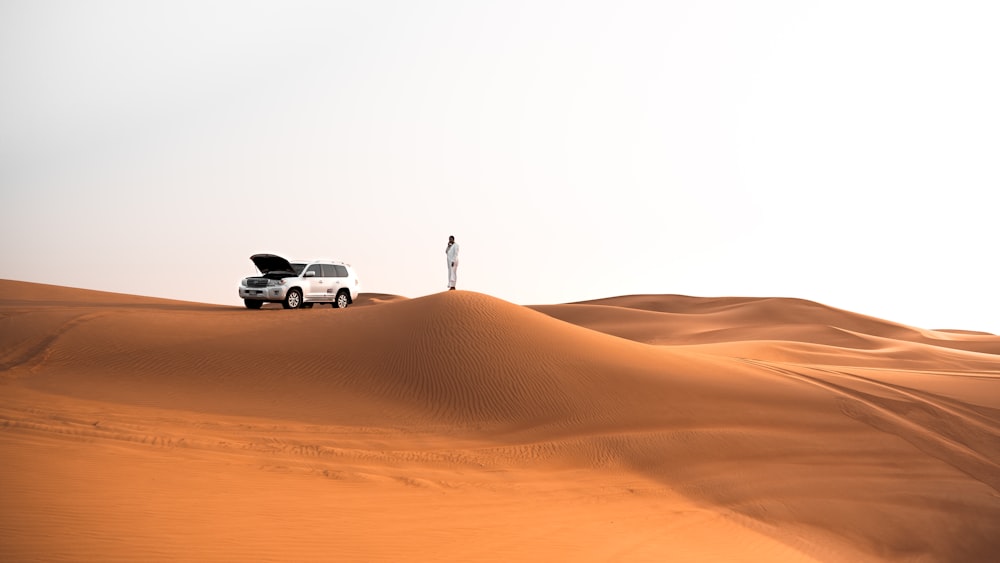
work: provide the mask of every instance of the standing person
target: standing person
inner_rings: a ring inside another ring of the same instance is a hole
[[[448,290],[456,290],[457,273],[459,249],[459,245],[455,241],[455,236],[449,236],[446,252],[448,271]]]

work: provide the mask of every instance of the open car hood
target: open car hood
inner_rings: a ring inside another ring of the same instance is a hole
[[[289,272],[294,273],[294,269],[286,259],[272,254],[258,254],[250,257],[250,258],[262,274],[267,274],[271,272]]]

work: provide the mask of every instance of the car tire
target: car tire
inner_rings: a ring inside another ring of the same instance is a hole
[[[299,309],[302,305],[302,294],[300,289],[291,289],[287,292],[285,300],[282,303],[284,309]]]
[[[343,290],[338,293],[335,300],[332,304],[333,308],[338,308],[342,309],[347,307],[350,303],[350,299],[349,294]]]
[[[256,310],[262,308],[263,302],[261,301],[248,299],[244,299],[244,304],[247,309]]]

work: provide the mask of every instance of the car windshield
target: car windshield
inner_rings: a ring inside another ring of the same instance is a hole
[[[301,275],[303,271],[307,264],[305,263],[292,263],[289,265],[291,265],[296,275]]]

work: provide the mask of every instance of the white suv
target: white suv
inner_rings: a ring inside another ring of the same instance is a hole
[[[280,302],[285,309],[309,308],[316,303],[329,303],[335,308],[345,308],[355,300],[360,290],[360,284],[354,269],[347,263],[323,260],[290,262],[279,256],[268,254],[257,254],[250,257],[262,275],[244,278],[239,286],[239,294],[248,309],[260,309],[265,302]]]

